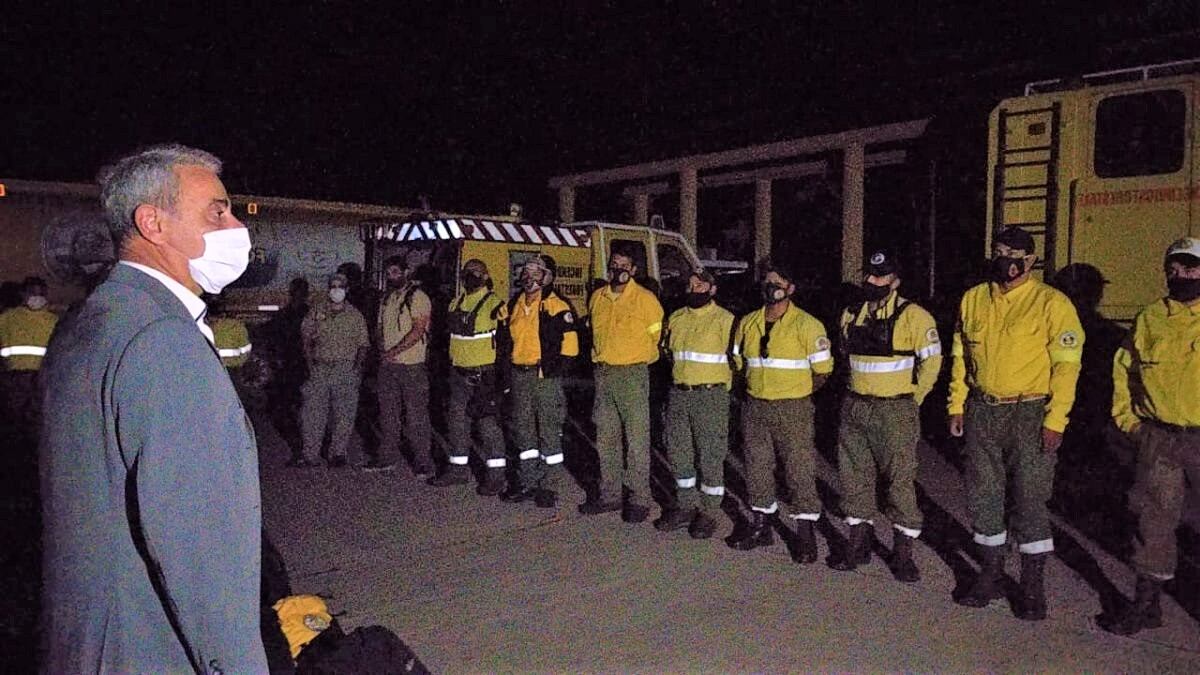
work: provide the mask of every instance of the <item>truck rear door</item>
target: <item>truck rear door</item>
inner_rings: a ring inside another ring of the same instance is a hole
[[[1088,154],[1080,176],[1071,181],[1072,202],[1066,225],[1072,261],[1095,265],[1108,280],[1101,309],[1103,314],[1117,320],[1130,320],[1140,308],[1166,292],[1161,263],[1164,249],[1174,240],[1188,233],[1192,222],[1195,150],[1195,84],[1187,80],[1175,83],[1139,83],[1124,89],[1093,93],[1088,102],[1085,149]]]

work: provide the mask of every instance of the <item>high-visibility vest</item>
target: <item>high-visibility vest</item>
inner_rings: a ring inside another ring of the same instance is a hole
[[[713,302],[695,310],[687,307],[673,312],[667,323],[667,346],[673,360],[672,375],[675,383],[688,385],[723,384],[728,388],[733,380],[729,354],[734,319],[733,314]]]
[[[496,333],[499,322],[505,320],[505,305],[496,295],[486,288],[480,288],[472,293],[461,295],[450,305],[448,323],[450,330],[449,351],[452,365],[464,368],[471,368],[494,364],[496,360]]]

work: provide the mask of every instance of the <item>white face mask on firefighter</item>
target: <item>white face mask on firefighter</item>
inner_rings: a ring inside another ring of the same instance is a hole
[[[32,295],[27,298],[25,303],[27,307],[33,310],[40,310],[46,306],[48,302],[46,297],[41,295]]]
[[[332,302],[336,304],[340,304],[345,301],[347,290],[344,288],[337,287],[329,289],[329,296]]]
[[[199,258],[189,260],[189,271],[194,281],[207,293],[218,294],[227,286],[239,278],[246,271],[252,246],[247,228],[239,227],[208,232],[203,235],[205,250]]]

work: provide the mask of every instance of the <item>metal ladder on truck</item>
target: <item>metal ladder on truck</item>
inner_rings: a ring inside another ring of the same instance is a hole
[[[1058,171],[1061,104],[1057,101],[1045,107],[1016,110],[1000,109],[998,113],[996,163],[993,173],[993,222],[995,231],[1009,225],[1018,225],[1032,234],[1042,254],[1037,266],[1048,275],[1056,270],[1055,254],[1057,234],[1055,226],[1059,199]]]

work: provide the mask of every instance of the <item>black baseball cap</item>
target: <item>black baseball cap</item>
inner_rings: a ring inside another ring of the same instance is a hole
[[[1015,226],[1008,226],[995,235],[993,245],[998,244],[1003,244],[1014,250],[1024,251],[1027,256],[1036,253],[1033,237],[1027,231]]]
[[[899,265],[893,253],[888,250],[881,249],[872,252],[867,258],[864,268],[865,275],[871,275],[880,277],[892,274],[899,274]]]

